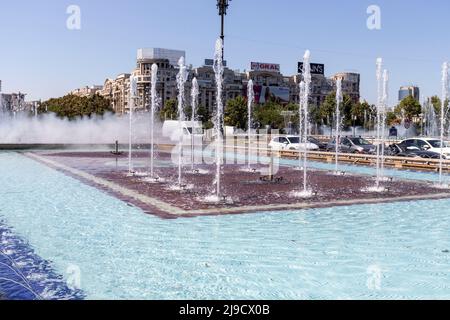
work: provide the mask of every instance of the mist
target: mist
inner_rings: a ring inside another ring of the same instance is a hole
[[[121,144],[126,144],[129,140],[129,116],[119,116],[112,114],[107,114],[103,116],[96,116],[80,118],[74,120],[62,119],[57,117],[53,114],[44,114],[37,117],[31,117],[27,115],[19,114],[15,117],[4,114],[0,116],[0,144],[113,144],[116,140]],[[135,114],[132,124],[133,132],[133,143],[149,143],[150,139],[150,123],[148,114]],[[155,132],[157,139],[161,140],[161,123],[155,124]]]

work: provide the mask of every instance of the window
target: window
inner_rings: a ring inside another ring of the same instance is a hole
[[[300,142],[300,138],[298,137],[290,137],[289,140],[291,144],[299,144]]]
[[[351,146],[352,145],[349,139],[345,138],[347,139],[343,139],[342,144],[346,146]]]
[[[427,142],[434,148],[441,148],[441,142],[438,140],[431,140]],[[446,147],[445,143],[444,142],[444,147]]]
[[[421,140],[416,140],[416,145],[419,149],[423,150],[427,150],[425,149],[429,148],[428,142],[427,144],[425,141]]]
[[[367,140],[360,138],[353,138],[351,139],[355,145],[370,145],[370,144]]]
[[[403,142],[404,147],[409,148],[407,147],[415,146],[415,140],[407,140]]]

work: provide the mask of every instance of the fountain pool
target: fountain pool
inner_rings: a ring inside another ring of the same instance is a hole
[[[171,220],[164,220],[144,213],[139,209],[17,153],[3,152],[0,156],[0,173],[3,178],[0,187],[0,243],[27,273],[39,294],[47,293],[46,298],[58,298],[51,292],[63,292],[67,297],[93,299],[389,299],[450,299],[450,253],[449,212],[450,200],[427,201],[278,212]],[[64,281],[53,279],[70,280],[74,267],[79,269],[81,293],[69,291]],[[0,281],[0,290],[9,297],[14,295],[14,289]],[[0,278],[8,274],[4,267],[0,267]],[[33,269],[29,264],[41,266]]]

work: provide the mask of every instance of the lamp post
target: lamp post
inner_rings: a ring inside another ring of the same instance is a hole
[[[220,38],[222,39],[222,43],[224,44],[224,40],[225,38],[224,33],[225,15],[227,14],[227,10],[229,6],[229,2],[232,0],[217,0],[217,7],[219,11],[219,15],[221,16],[221,34]],[[223,50],[222,54],[222,58],[224,58],[224,49],[221,50]]]

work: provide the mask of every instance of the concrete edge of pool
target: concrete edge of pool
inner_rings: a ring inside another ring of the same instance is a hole
[[[111,193],[126,202],[126,199],[133,199],[155,209],[151,212],[145,212],[163,218],[185,218],[203,216],[216,216],[234,214],[245,214],[261,212],[275,211],[279,212],[291,210],[302,210],[343,206],[349,206],[369,204],[379,204],[397,202],[402,202],[426,200],[438,200],[450,198],[450,193],[443,192],[434,194],[414,195],[400,196],[389,198],[373,198],[327,201],[329,202],[313,203],[279,204],[252,206],[247,206],[228,208],[220,207],[212,209],[203,209],[185,210],[163,201],[140,193],[107,180],[88,173],[65,165],[40,156],[34,153],[27,152],[23,154],[25,156],[40,163],[71,176],[76,179],[107,192]]]

